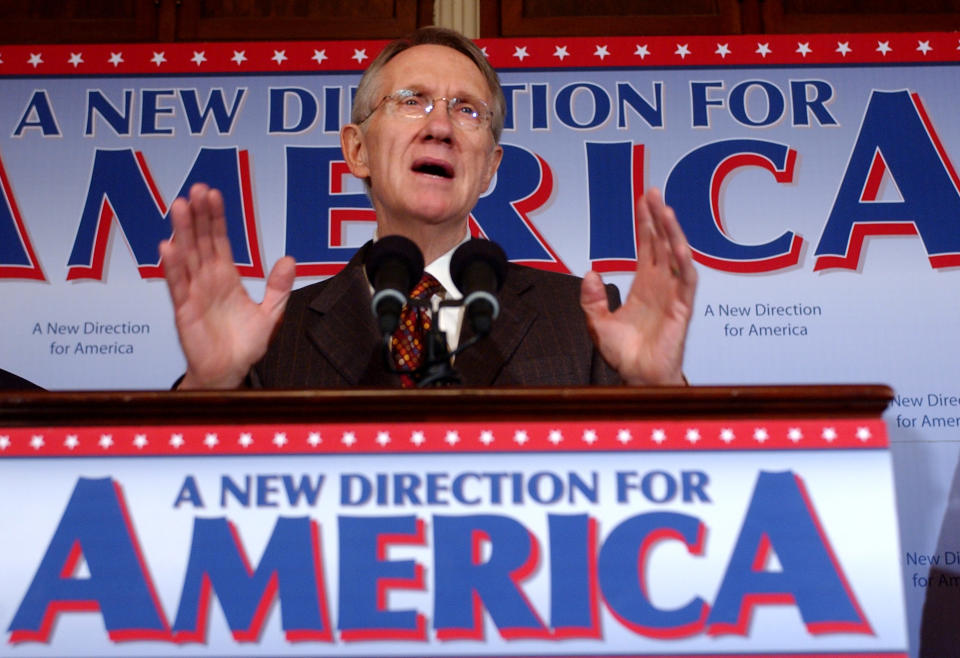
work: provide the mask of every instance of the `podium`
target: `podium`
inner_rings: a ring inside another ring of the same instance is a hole
[[[893,394],[885,386],[784,386],[772,387],[445,389],[426,391],[276,391],[124,393],[25,393],[0,395],[0,516],[5,540],[0,563],[0,619],[7,634],[6,655],[613,656],[714,655],[907,656],[904,598],[887,432],[880,416]]]

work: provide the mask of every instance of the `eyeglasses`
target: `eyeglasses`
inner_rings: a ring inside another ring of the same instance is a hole
[[[383,97],[377,105],[359,124],[365,123],[379,108],[386,106],[387,110],[398,116],[411,119],[422,119],[431,113],[438,102],[442,101],[446,103],[448,116],[452,122],[462,128],[476,130],[489,124],[492,114],[487,103],[481,100],[468,97],[456,98],[449,98],[443,97],[431,98],[417,91],[406,89],[400,89],[390,95]]]

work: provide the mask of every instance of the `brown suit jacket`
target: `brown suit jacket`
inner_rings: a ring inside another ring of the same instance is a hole
[[[579,302],[580,278],[509,264],[506,278],[500,294],[501,312],[490,334],[457,356],[454,365],[467,387],[510,386],[546,386],[619,385],[619,375],[606,364],[592,343]],[[371,309],[369,286],[362,268],[364,245],[341,272],[330,279],[293,291],[283,320],[264,358],[252,368],[248,382],[253,387],[297,389],[364,387],[400,388],[400,377],[386,371],[383,361],[382,344]],[[614,286],[607,286],[612,307],[619,306],[619,294]],[[461,332],[461,342],[470,338],[472,332],[466,322]]]

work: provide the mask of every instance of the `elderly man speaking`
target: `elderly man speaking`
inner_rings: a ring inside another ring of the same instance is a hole
[[[480,50],[461,34],[440,28],[425,28],[386,47],[360,79],[351,120],[340,132],[343,156],[352,174],[364,181],[376,213],[378,237],[398,235],[413,241],[423,254],[433,300],[461,297],[448,271],[452,252],[468,238],[468,215],[496,173],[503,152],[498,143],[506,106],[498,78]],[[370,308],[372,287],[363,269],[366,244],[337,276],[291,293],[295,270],[292,257],[279,259],[268,278],[263,301],[257,304],[247,295],[234,265],[226,230],[222,195],[216,190],[195,184],[188,200],[178,198],[171,208],[174,236],[159,246],[187,367],[180,389],[228,389],[246,385],[277,388],[397,387],[415,385],[415,379],[384,365],[381,336]],[[521,386],[606,384],[683,385],[683,351],[697,279],[689,247],[674,214],[653,188],[637,200],[638,254],[635,277],[622,306],[594,271],[582,279],[508,264],[500,295],[501,313],[488,336],[455,358],[464,385],[472,386]],[[472,332],[458,310],[440,309],[438,321],[454,346]]]

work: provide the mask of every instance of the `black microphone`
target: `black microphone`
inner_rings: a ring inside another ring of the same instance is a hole
[[[503,284],[506,274],[506,256],[502,249],[494,242],[480,239],[472,239],[458,247],[451,258],[450,271],[453,282],[464,296],[463,304],[466,309],[466,317],[476,335],[480,336],[488,334],[492,327],[492,323],[499,315],[500,305],[496,296]]]
[[[402,308],[410,293],[422,277],[424,266],[423,256],[416,244],[407,238],[397,235],[391,235],[379,239],[371,245],[366,254],[364,264],[368,280],[375,287],[371,308],[378,321],[378,325],[382,335],[390,335],[397,329]]]

